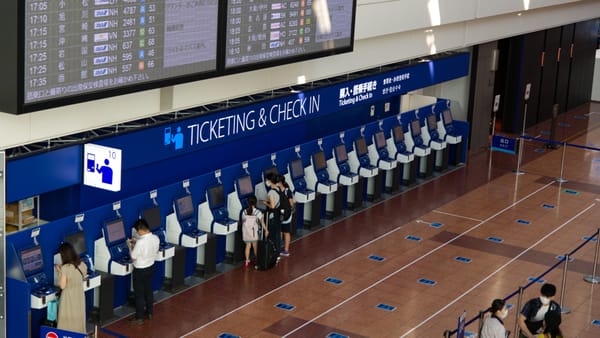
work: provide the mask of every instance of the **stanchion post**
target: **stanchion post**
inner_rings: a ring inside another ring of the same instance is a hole
[[[522,156],[524,145],[524,141],[523,137],[520,137],[519,140],[519,148],[517,164],[517,168],[515,172],[515,174],[520,175],[525,173],[521,171],[520,170],[522,160]]]
[[[599,248],[600,244],[600,230],[599,228],[596,232],[595,237],[596,235],[596,241],[594,257],[593,266],[593,271],[591,276],[585,276],[584,279],[586,281],[593,284],[596,284],[600,282],[600,280],[596,275],[596,269],[598,257]]]
[[[560,299],[561,313],[563,313],[567,314],[571,312],[571,309],[565,305],[564,304],[564,299],[566,288],[567,277],[568,269],[568,264],[570,257],[568,253],[564,255],[565,262],[563,272],[563,276],[562,280],[561,291]]]
[[[555,133],[557,121],[557,117],[559,108],[559,104],[554,104],[552,110],[552,116],[550,130],[550,142],[546,144],[546,148],[552,149],[556,149],[557,147],[556,143],[554,143],[555,141]]]
[[[514,329],[515,334],[514,337],[519,337],[520,332],[519,323],[518,325],[519,321],[520,312],[522,301],[524,288],[521,286],[519,286],[519,290],[517,304],[516,310],[515,325],[515,331]]]
[[[445,330],[443,336],[445,338],[449,338],[451,337],[450,333],[451,331],[449,330]]]
[[[560,176],[557,180],[557,182],[562,183],[568,182],[563,176],[564,170],[565,156],[566,152],[567,144],[566,142],[563,142],[563,148],[561,162]]]

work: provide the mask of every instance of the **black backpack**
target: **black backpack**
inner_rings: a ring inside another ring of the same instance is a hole
[[[280,191],[279,189],[274,189],[278,192],[280,202],[279,203],[280,219],[281,221],[285,221],[289,219],[292,213],[292,208],[288,197],[284,191]]]

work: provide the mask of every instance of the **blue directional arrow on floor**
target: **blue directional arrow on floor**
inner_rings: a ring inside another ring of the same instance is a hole
[[[540,284],[544,284],[545,282],[545,280],[540,278],[534,277],[530,277],[529,276],[528,281],[533,282],[539,283]]]
[[[568,189],[564,189],[563,192],[567,194],[573,195],[577,195],[576,196],[580,194],[578,191]]]
[[[380,256],[375,255],[371,255],[367,257],[372,260],[374,260],[380,262],[385,260],[385,258]]]
[[[440,228],[444,225],[442,223],[434,222],[429,225],[432,227],[436,228]]]
[[[376,307],[383,310],[387,311],[391,311],[395,310],[396,307],[389,305],[381,303],[376,306]]]
[[[433,280],[422,278],[418,280],[419,283],[432,286],[436,285],[437,282]]]
[[[496,237],[488,237],[487,240],[490,241],[497,243],[502,243],[503,241],[503,239]]]
[[[420,237],[409,235],[410,236],[406,236],[405,238],[412,241],[420,241],[421,239]]]
[[[333,284],[338,284],[338,285],[344,282],[342,280],[331,277],[329,277],[325,279],[325,281]]]
[[[334,332],[329,333],[326,337],[327,338],[349,338],[348,336]]]
[[[228,333],[222,333],[217,337],[220,338],[240,338],[240,336]]]
[[[288,304],[283,303],[279,303],[275,305],[275,307],[290,311],[291,310],[295,308],[295,306]]]
[[[520,224],[528,225],[532,223],[531,222],[527,220],[522,219],[518,219],[516,222]]]
[[[546,203],[542,204],[542,207],[548,209],[554,209],[555,207],[556,206],[549,204],[544,204]]]
[[[469,258],[458,256],[454,258],[456,259],[455,260],[459,262],[466,263],[470,263],[471,261],[471,259]]]

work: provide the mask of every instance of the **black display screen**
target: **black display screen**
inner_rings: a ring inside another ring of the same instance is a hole
[[[188,194],[179,198],[175,199],[175,208],[177,216],[179,220],[184,220],[190,218],[194,215],[194,208],[191,195]]]
[[[450,110],[445,110],[443,113],[443,119],[444,125],[447,125],[452,124],[453,118]]]
[[[237,180],[239,189],[238,192],[240,196],[244,196],[249,195],[253,193],[253,188],[251,178],[250,176],[246,176],[242,177]]]
[[[71,244],[74,248],[75,252],[79,255],[80,255],[87,252],[87,246],[85,240],[84,231],[80,231],[67,236],[66,235],[65,242],[66,242]]]
[[[162,220],[161,216],[160,207],[159,206],[155,206],[151,208],[149,208],[144,210],[142,214],[142,218],[146,220],[151,231],[154,231],[158,229],[162,226]]]
[[[437,122],[436,118],[434,114],[432,114],[427,117],[428,119],[428,126],[429,130],[432,130],[437,129]]]
[[[393,132],[394,130],[394,140],[396,143],[400,142],[404,140],[404,136],[403,129],[402,125],[397,125],[399,126],[395,126]]]
[[[20,251],[20,258],[23,270],[26,276],[43,270],[43,260],[42,251],[40,246],[36,246],[31,248],[25,249]]]
[[[290,165],[291,169],[291,178],[294,179],[304,176],[304,170],[303,166],[302,159],[298,158],[298,159],[293,160]]]
[[[24,105],[99,92],[114,89],[139,85],[187,76],[215,71],[217,66],[218,0],[84,0],[78,1],[56,0],[26,0],[25,4],[24,33]]]
[[[411,121],[411,133],[413,137],[420,136],[421,134],[421,130],[420,123],[418,119],[416,119]]]
[[[335,147],[336,156],[338,164],[339,163],[346,161],[348,159],[347,154],[346,148],[345,144],[340,144]]]
[[[386,141],[385,136],[383,131],[378,131],[375,135],[375,140],[377,149],[380,149],[385,147],[386,145]]]
[[[365,138],[360,138],[356,140],[356,146],[357,156],[362,156],[366,154],[367,154],[367,147]]]
[[[227,0],[227,9],[225,55],[225,69],[236,67],[254,65],[280,63],[320,56],[352,51],[354,36],[355,0]]]
[[[211,187],[208,190],[208,196],[210,203],[211,207],[216,207],[221,206],[225,204],[225,200],[224,191],[223,185],[219,185]]]
[[[123,220],[120,218],[105,223],[105,233],[106,239],[109,246],[123,242],[126,238],[124,225]]]
[[[321,151],[319,152],[318,152],[313,155],[314,167],[315,170],[321,170],[326,168],[327,166],[325,155],[326,154],[322,151]]]

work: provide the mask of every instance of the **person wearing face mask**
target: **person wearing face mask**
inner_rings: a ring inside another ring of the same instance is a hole
[[[505,301],[501,299],[495,299],[492,303],[490,309],[491,315],[484,320],[481,332],[481,338],[507,338],[507,332],[504,326],[503,320],[507,317],[508,313],[508,309],[506,307]]]
[[[543,333],[543,324],[545,316],[549,312],[555,312],[560,318],[561,309],[559,304],[552,300],[556,293],[556,287],[552,284],[546,283],[541,288],[540,293],[541,293],[540,297],[534,298],[525,303],[519,316],[518,321],[521,338],[535,338],[537,333]]]

